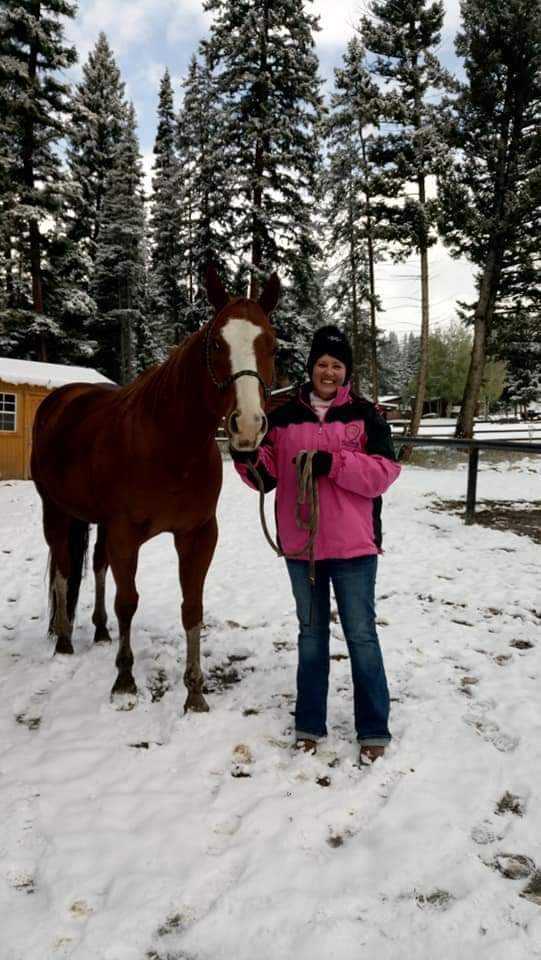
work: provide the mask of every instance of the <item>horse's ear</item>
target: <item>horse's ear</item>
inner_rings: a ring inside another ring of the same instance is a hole
[[[218,313],[229,301],[229,298],[221,281],[216,271],[212,265],[207,266],[206,281],[207,292],[209,301]]]
[[[279,277],[276,272],[273,272],[269,278],[259,298],[258,302],[266,314],[270,314],[276,305],[280,296],[281,289]]]

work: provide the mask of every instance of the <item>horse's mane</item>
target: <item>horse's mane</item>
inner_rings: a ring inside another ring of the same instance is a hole
[[[188,382],[198,371],[196,360],[199,351],[204,349],[205,326],[188,336],[177,346],[173,348],[168,359],[143,371],[135,380],[120,389],[120,398],[128,409],[142,401],[148,410],[163,409],[164,400],[170,401],[172,396],[182,392],[189,386]]]
[[[142,402],[147,410],[154,411],[163,410],[164,403],[180,393],[186,395],[190,392],[191,382],[195,376],[201,376],[201,366],[199,361],[204,360],[205,336],[219,315],[218,313],[213,319],[187,337],[173,349],[167,360],[144,371],[130,383],[120,388],[116,394],[118,402],[127,409]],[[244,307],[252,302],[246,297],[240,296],[228,301],[227,307],[235,306]]]

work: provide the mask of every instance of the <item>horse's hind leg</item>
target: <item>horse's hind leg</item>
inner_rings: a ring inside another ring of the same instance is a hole
[[[107,553],[116,585],[115,610],[118,619],[119,635],[119,644],[116,662],[118,674],[111,692],[112,699],[118,694],[136,695],[137,687],[132,673],[133,661],[130,639],[131,622],[136,611],[138,603],[138,595],[135,582],[139,544],[126,535],[126,531],[118,532],[108,530]]]
[[[108,564],[106,549],[106,542],[107,532],[104,526],[98,524],[97,538],[93,555],[93,569],[95,581],[95,604],[92,619],[95,628],[94,643],[111,643],[111,637],[107,628],[107,614],[105,604],[105,593],[106,575]]]
[[[187,656],[184,682],[188,692],[184,707],[185,711],[190,710],[198,712],[208,711],[209,707],[203,696],[203,676],[200,663],[200,640],[203,612],[202,596],[205,579],[217,542],[217,520],[213,516],[207,524],[188,535],[175,534],[175,544],[179,559],[179,573],[183,597],[182,608],[182,621],[187,635]]]
[[[43,499],[43,524],[45,537],[50,549],[50,567],[49,571],[51,614],[49,631],[56,639],[55,654],[73,654],[72,637],[73,625],[88,542],[88,524],[70,517],[64,513],[48,500]]]

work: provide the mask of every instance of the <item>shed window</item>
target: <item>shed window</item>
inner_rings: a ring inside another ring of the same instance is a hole
[[[4,393],[0,392],[0,431],[16,432],[16,394],[12,393]]]

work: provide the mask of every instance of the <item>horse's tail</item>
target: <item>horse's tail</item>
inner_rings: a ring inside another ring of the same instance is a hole
[[[67,612],[69,620],[73,621],[77,605],[81,581],[86,568],[89,537],[89,523],[75,519],[70,519],[68,537],[69,569],[67,588]],[[54,622],[56,602],[54,588],[54,583],[56,572],[56,564],[52,550],[49,554],[49,580],[50,624]]]
[[[73,622],[78,599],[80,586],[83,574],[86,570],[86,566],[89,538],[89,523],[73,519],[70,524],[69,539],[70,571],[68,579],[67,596],[67,609],[69,620]]]

